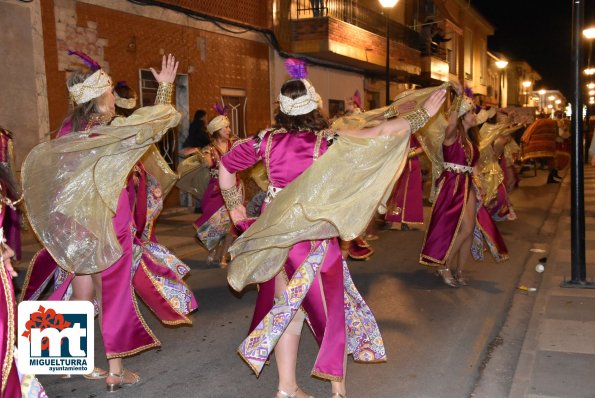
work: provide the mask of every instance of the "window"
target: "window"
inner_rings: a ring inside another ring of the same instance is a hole
[[[480,84],[486,84],[487,62],[487,45],[486,40],[481,39],[483,40],[480,40],[480,63],[481,61],[480,68]]]
[[[246,91],[242,89],[237,89],[221,88],[221,98],[222,104],[228,108],[228,116],[230,120],[232,134],[239,136],[241,138],[246,138],[248,134],[246,130],[246,106],[247,100],[246,95]]]
[[[177,144],[180,129],[187,131],[188,125],[188,76],[184,74],[178,74],[175,82],[176,88],[173,100],[173,105],[184,115],[183,119],[179,125],[165,133],[162,139],[157,145],[161,154],[165,160],[174,171],[177,167],[178,159],[177,155],[178,151]],[[150,70],[146,69],[139,69],[140,91],[140,107],[154,105],[158,87],[158,84]]]
[[[465,79],[472,80],[473,78],[473,32],[469,29],[466,28],[464,36],[464,67]]]

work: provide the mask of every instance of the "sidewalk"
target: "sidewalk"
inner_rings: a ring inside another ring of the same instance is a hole
[[[508,396],[512,398],[528,397],[595,398],[595,289],[573,288],[563,288],[559,285],[570,278],[571,247],[570,234],[571,221],[570,216],[570,172],[563,182],[548,219],[543,227],[546,233],[550,230],[553,235],[549,253],[534,254],[534,258],[547,256],[546,268],[536,294],[535,301]],[[585,171],[586,255],[588,281],[595,278],[595,204],[595,168],[586,165]]]

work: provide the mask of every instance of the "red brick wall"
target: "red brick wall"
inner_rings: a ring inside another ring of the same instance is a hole
[[[189,109],[192,117],[194,111],[201,108],[207,110],[207,118],[213,117],[212,104],[219,100],[221,88],[234,88],[247,90],[247,128],[249,132],[255,132],[270,122],[269,86],[269,56],[267,44],[232,37],[138,16],[84,3],[77,3],[77,26],[87,26],[87,21],[97,22],[97,37],[107,39],[108,43],[104,50],[104,58],[109,64],[111,77],[115,81],[125,80],[132,87],[139,88],[139,69],[151,67],[159,68],[161,64],[160,50],[175,54],[180,62],[179,73],[186,73],[190,64],[195,71],[189,75]],[[63,72],[58,72],[55,26],[52,0],[42,2],[45,56],[49,98],[51,128],[57,128],[68,110],[67,105],[68,101]],[[201,60],[197,42],[199,37],[206,39],[206,63]],[[135,50],[130,50],[129,43],[135,39]]]
[[[190,10],[207,14],[259,27],[268,28],[271,26],[269,14],[270,0],[177,0],[161,0],[162,2],[185,8]]]

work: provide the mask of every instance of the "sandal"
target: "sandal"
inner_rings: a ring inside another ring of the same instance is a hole
[[[280,389],[278,389],[277,394],[280,395],[285,398],[295,398],[300,389],[298,385],[293,393],[289,393],[284,391]],[[309,398],[314,398],[313,396],[309,396]],[[345,398],[344,396],[343,398]]]
[[[458,270],[454,272],[454,277],[459,286],[468,286],[469,284],[467,279],[463,277],[462,271],[461,270]]]
[[[109,383],[108,384],[106,380],[107,388],[108,392],[112,393],[123,387],[129,387],[138,384],[140,381],[140,376],[124,368],[121,374],[109,372],[108,377],[116,377],[121,380],[117,383]],[[124,377],[126,373],[132,374],[134,377],[134,382],[125,382]]]
[[[90,380],[97,380],[107,378],[107,377],[109,373],[108,371],[97,367],[95,367],[92,372],[87,374],[83,374],[83,378]]]
[[[451,272],[449,268],[441,268],[437,270],[436,271],[436,275],[442,278],[442,281],[447,285],[453,287],[458,287],[457,283]]]
[[[338,392],[333,392],[332,395],[332,397],[335,397],[336,396],[340,398],[346,398],[346,395],[344,394],[342,394]]]

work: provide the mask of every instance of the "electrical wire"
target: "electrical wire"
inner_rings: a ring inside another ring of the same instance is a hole
[[[234,34],[243,34],[249,32],[259,33],[274,49],[282,58],[298,58],[308,62],[308,64],[318,66],[355,73],[365,73],[364,69],[344,65],[328,61],[321,60],[300,54],[294,54],[282,50],[273,32],[269,29],[257,27],[247,24],[228,20],[178,6],[155,0],[128,0],[128,2],[141,6],[147,6],[158,7],[181,13],[193,19],[211,23],[227,33]],[[229,26],[242,29],[240,30],[234,30],[227,27]]]

